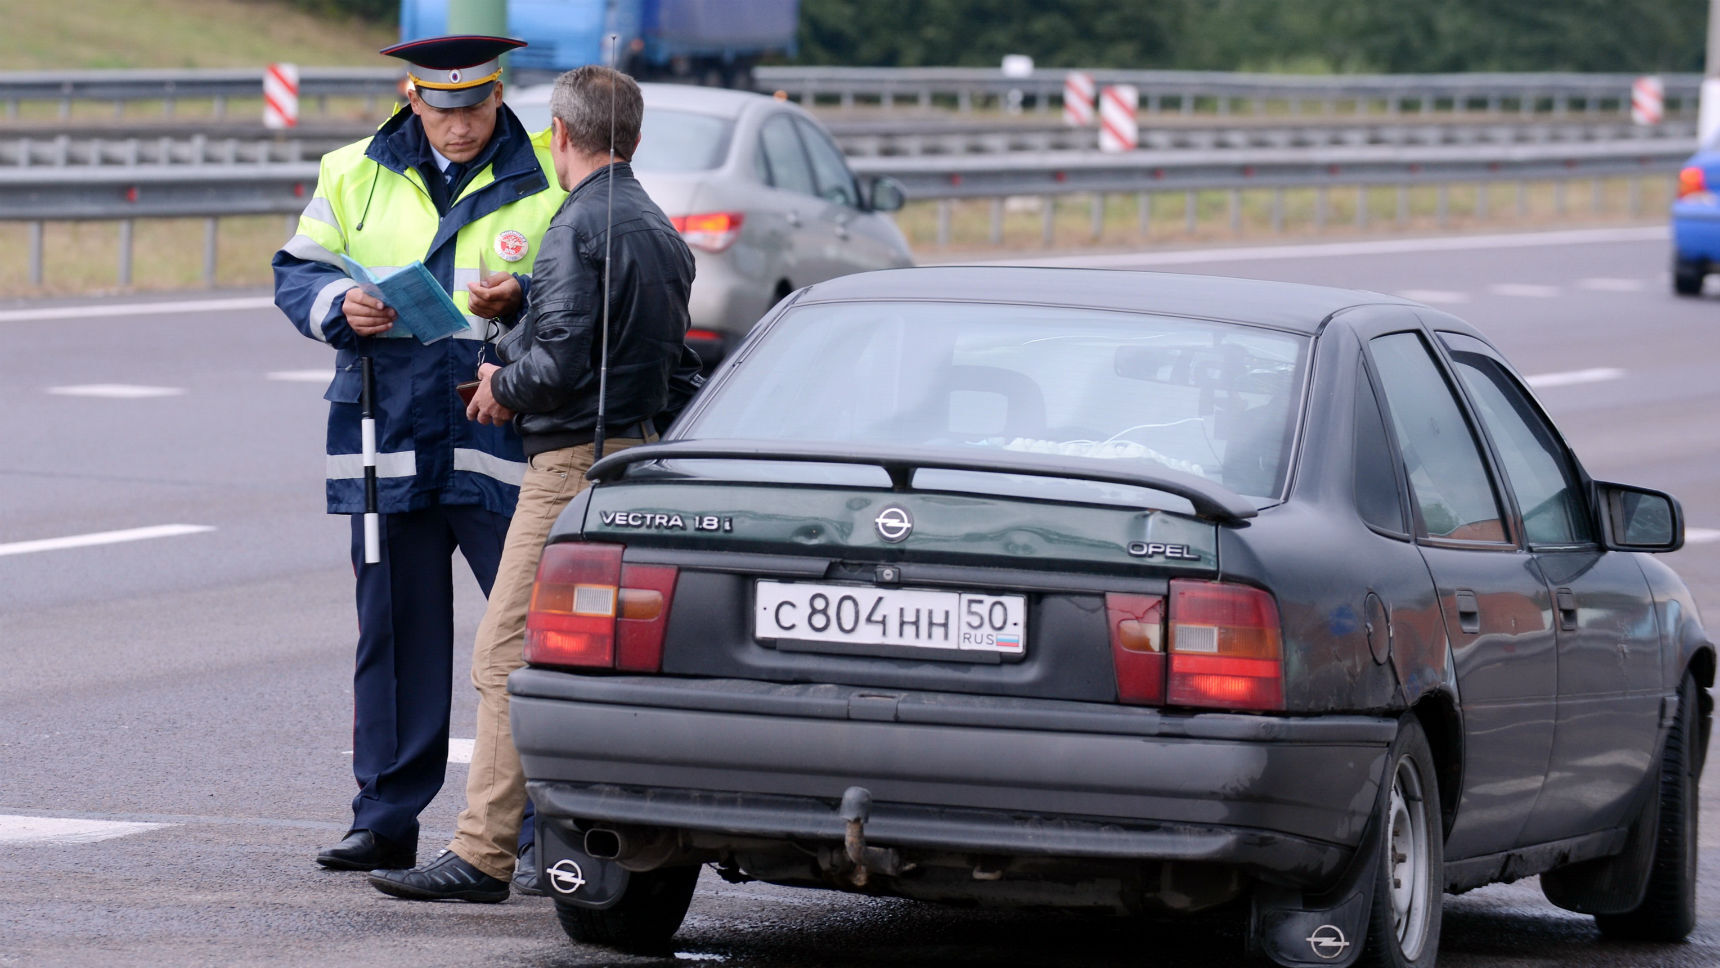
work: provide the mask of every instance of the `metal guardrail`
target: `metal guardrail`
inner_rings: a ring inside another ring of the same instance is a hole
[[[1099,84],[1133,83],[1140,91],[1145,112],[1263,113],[1274,103],[1293,113],[1366,112],[1380,106],[1389,113],[1450,111],[1454,112],[1515,110],[1520,113],[1628,112],[1632,74],[1488,73],[1413,75],[1299,75],[1185,71],[1096,70],[1090,71]],[[1047,110],[1061,100],[1064,69],[1042,69],[1022,78],[1006,78],[998,70],[974,68],[868,68],[783,66],[756,69],[759,90],[781,90],[807,104],[832,101],[843,107],[953,104],[959,111],[989,105]],[[156,100],[170,116],[182,100],[213,101],[217,116],[223,116],[229,99],[261,97],[260,69],[0,72],[0,118],[16,119],[24,102],[54,102],[64,118],[79,101],[111,102],[118,118],[128,103]],[[300,70],[301,104],[315,106],[331,97],[361,97],[372,103],[395,95],[402,72],[393,68],[304,68]],[[1663,75],[1667,113],[1693,113],[1702,77],[1693,74]]]
[[[1457,112],[1514,110],[1527,114],[1545,110],[1560,116],[1574,111],[1628,113],[1633,75],[1560,73],[1475,73],[1408,75],[1298,75],[1219,72],[1094,69],[1089,71],[1098,85],[1127,84],[1137,86],[1145,112],[1265,113],[1274,103],[1293,114],[1365,111],[1378,107],[1390,113],[1449,111]],[[1007,78],[998,70],[975,68],[882,68],[785,66],[756,68],[755,75],[760,90],[779,90],[807,105],[833,101],[844,108],[872,104],[888,109],[906,104],[927,108],[943,100],[963,111],[986,105],[1047,111],[1061,99],[1066,69],[1039,69],[1024,77]],[[1702,76],[1694,74],[1662,74],[1668,114],[1695,112]]]
[[[1564,144],[1594,142],[1694,144],[1697,129],[1693,120],[1673,120],[1647,128],[1612,119],[1521,119],[1461,121],[1450,117],[1435,121],[1216,122],[1148,125],[1139,133],[1142,149],[1203,151],[1379,145],[1413,148],[1434,145]],[[220,135],[221,128],[153,125],[124,130],[85,128],[79,133],[39,131],[13,138],[0,137],[0,167],[171,164],[242,164],[309,160],[369,133],[368,125],[306,127],[281,137],[255,126],[246,134]],[[965,120],[905,119],[899,122],[836,120],[826,125],[848,157],[995,154],[1065,150],[1097,150],[1097,130],[1050,123]]]
[[[1316,225],[1324,227],[1327,192],[1352,187],[1358,191],[1357,224],[1367,222],[1367,188],[1397,185],[1402,219],[1410,186],[1438,186],[1443,223],[1447,190],[1452,184],[1554,181],[1563,200],[1563,185],[1578,179],[1631,178],[1631,211],[1637,211],[1642,178],[1667,179],[1689,151],[1683,144],[1605,143],[1495,147],[1429,146],[1410,154],[1391,146],[1225,151],[1146,152],[1118,155],[1071,151],[997,155],[855,158],[851,165],[861,178],[889,175],[902,183],[910,200],[938,201],[938,245],[949,244],[953,201],[991,198],[991,238],[1001,243],[1006,198],[1036,195],[1045,214],[1043,238],[1049,246],[1058,196],[1091,195],[1095,235],[1100,234],[1106,195],[1139,195],[1144,220],[1148,195],[1164,192],[1188,192],[1191,226],[1195,211],[1194,192],[1228,191],[1233,228],[1239,228],[1240,195],[1245,191],[1271,191],[1274,231],[1283,229],[1285,191],[1314,188],[1318,199]],[[216,220],[230,215],[297,215],[313,192],[319,166],[313,162],[242,165],[153,165],[77,168],[0,168],[0,219],[30,222],[30,282],[38,286],[42,278],[42,222],[72,220],[117,220],[121,223],[120,285],[130,284],[132,220],[157,217],[206,218],[205,279],[214,282]]]

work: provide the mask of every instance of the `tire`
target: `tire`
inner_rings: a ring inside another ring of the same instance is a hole
[[[565,933],[575,942],[604,945],[625,951],[650,954],[661,953],[684,919],[700,872],[700,866],[662,868],[632,874],[620,900],[609,908],[599,910],[581,907],[556,898],[556,915]]]
[[[1699,260],[1690,260],[1675,258],[1672,277],[1673,289],[1678,296],[1696,296],[1701,294],[1707,267]]]
[[[1443,887],[1443,833],[1437,777],[1429,744],[1418,720],[1412,714],[1403,719],[1389,755],[1389,767],[1376,811],[1382,834],[1379,873],[1369,915],[1367,936],[1360,963],[1375,968],[1431,968],[1436,960],[1442,919]]]
[[[1659,814],[1654,854],[1643,902],[1635,909],[1626,913],[1596,916],[1597,925],[1604,936],[1623,940],[1670,942],[1685,939],[1695,925],[1695,893],[1698,842],[1699,740],[1696,721],[1697,685],[1688,674],[1680,685],[1678,715],[1667,736],[1660,766]]]

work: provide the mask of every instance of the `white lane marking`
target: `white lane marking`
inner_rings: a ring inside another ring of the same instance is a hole
[[[1536,284],[1501,283],[1488,286],[1488,291],[1495,295],[1512,297],[1545,299],[1558,297],[1561,293],[1560,287]]]
[[[470,764],[475,740],[468,738],[450,738],[448,762]]]
[[[1529,375],[1524,378],[1530,386],[1537,389],[1611,381],[1625,377],[1625,370],[1609,367],[1601,367],[1581,370]]]
[[[1602,292],[1617,292],[1626,293],[1643,291],[1646,287],[1645,283],[1638,279],[1598,277],[1579,280],[1576,285],[1579,289]]]
[[[1507,234],[1488,236],[1459,236],[1290,245],[1161,251],[1097,255],[964,261],[959,264],[1022,266],[1059,266],[1122,267],[1153,265],[1174,265],[1216,262],[1316,258],[1481,249],[1541,247],[1591,243],[1609,243],[1668,240],[1670,230],[1665,226]]]
[[[1694,528],[1686,527],[1685,532],[1685,544],[1704,544],[1720,540],[1720,529]]]
[[[91,843],[131,835],[173,824],[106,821],[8,815],[0,815],[0,844],[65,845]]]
[[[275,371],[266,374],[266,378],[270,380],[290,382],[301,382],[326,383],[333,379],[333,370],[301,370]]]
[[[1430,304],[1459,304],[1469,302],[1470,298],[1467,293],[1457,291],[1424,289],[1409,289],[1395,293],[1405,299]]]
[[[70,385],[47,388],[50,394],[113,399],[139,399],[183,395],[186,391],[182,388],[119,384],[92,384],[88,385]]]
[[[273,299],[269,297],[250,297],[188,301],[123,304],[99,304],[0,311],[0,322],[30,321],[103,317],[251,310],[274,307]]]
[[[172,524],[36,540],[0,544],[0,556],[4,556],[102,545],[207,532],[217,530],[212,526]]]

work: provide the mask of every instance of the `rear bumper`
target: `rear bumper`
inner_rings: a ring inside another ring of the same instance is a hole
[[[1680,201],[1674,204],[1672,210],[1672,233],[1677,257],[1684,260],[1720,263],[1720,203]]]
[[[1291,887],[1317,887],[1331,882],[1360,842],[1397,723],[1389,718],[1334,716],[1302,719],[1226,714],[1181,715],[1095,704],[659,677],[590,677],[525,668],[510,679],[514,733],[540,816],[579,823],[627,824],[769,839],[842,841],[844,827],[836,808],[847,787],[863,786],[873,799],[866,840],[882,846],[1036,856],[1222,863]]]

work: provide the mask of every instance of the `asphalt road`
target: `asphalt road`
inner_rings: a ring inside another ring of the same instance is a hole
[[[520,897],[499,906],[429,905],[384,899],[355,876],[317,869],[311,855],[343,833],[350,787],[350,665],[354,624],[344,522],[322,514],[322,381],[328,350],[299,337],[260,294],[223,295],[221,309],[119,299],[86,305],[0,305],[0,328],[11,347],[0,387],[0,733],[0,965],[618,965],[650,962],[567,943],[546,900]],[[1526,373],[1594,476],[1668,489],[1684,500],[1694,540],[1672,558],[1715,623],[1720,623],[1720,364],[1720,296],[1684,301],[1669,295],[1665,233],[1643,229],[1539,236],[1079,258],[1078,262],[1325,283],[1411,294],[1479,324]],[[1021,911],[973,911],[721,882],[707,874],[677,942],[678,959],[738,966],[1020,965],[1228,965],[1240,959],[1237,926],[1221,919],[1168,924]],[[1652,946],[1600,943],[1590,920],[1553,908],[1530,881],[1448,898],[1441,964],[1453,968],[1549,966],[1713,966],[1720,963],[1720,782],[1705,791],[1700,927],[1687,945]],[[448,787],[425,815],[424,858],[451,833],[466,769],[452,764]],[[457,640],[469,643],[482,605],[474,583],[464,579]],[[473,702],[457,669],[455,735],[469,735]]]

